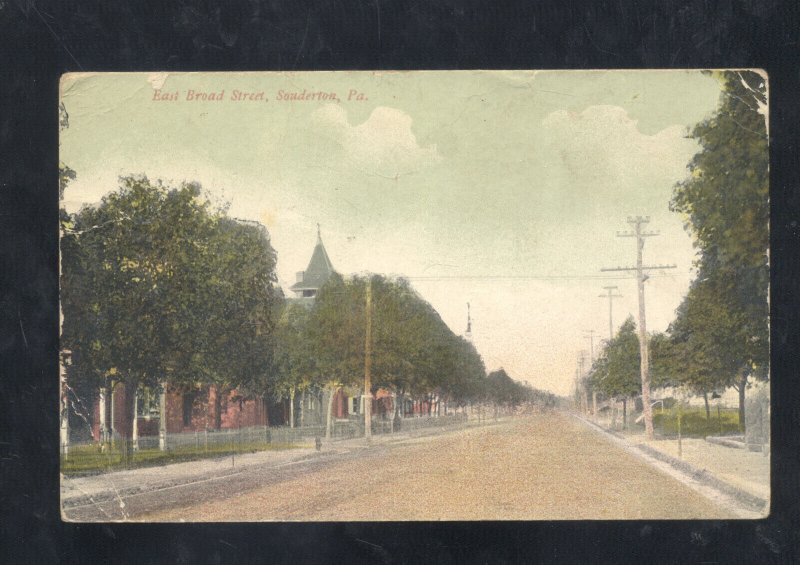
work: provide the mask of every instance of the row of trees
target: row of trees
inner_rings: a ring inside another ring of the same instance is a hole
[[[62,212],[62,259],[61,300],[63,316],[62,348],[73,353],[68,382],[88,394],[113,382],[124,383],[131,405],[125,411],[132,420],[137,389],[141,386],[155,387],[167,385],[189,389],[198,383],[213,384],[223,393],[232,389],[260,390],[272,362],[274,313],[283,301],[274,272],[276,256],[264,227],[244,224],[227,217],[223,208],[213,206],[195,183],[171,188],[143,177],[121,178],[119,190],[106,195],[98,206],[86,207],[71,217]]]
[[[767,100],[765,80],[759,73],[745,71],[726,71],[716,75],[724,85],[718,110],[708,119],[698,124],[691,134],[701,148],[689,164],[689,177],[675,187],[670,209],[683,215],[687,230],[693,235],[698,253],[697,267],[698,273],[666,333],[653,335],[649,339],[653,386],[684,386],[707,400],[710,393],[733,386],[739,393],[740,422],[744,422],[745,389],[753,379],[767,380],[769,367],[769,270],[768,257],[769,233]],[[638,340],[633,320],[629,319],[607,345],[589,373],[587,386],[611,397],[626,397],[640,393]]]
[[[231,219],[222,206],[215,206],[196,183],[170,187],[141,176],[120,178],[120,189],[105,196],[98,206],[87,206],[72,216],[62,211],[62,349],[73,353],[68,382],[87,399],[112,382],[124,384],[129,402],[125,413],[132,422],[138,387],[190,389],[212,385],[217,388],[216,401],[235,388],[243,397],[289,399],[293,411],[297,393],[328,391],[327,417],[329,425],[334,392],[343,387],[351,391],[363,389],[367,316],[372,321],[372,393],[381,388],[405,397],[462,406],[470,402],[491,402],[508,407],[543,398],[511,379],[503,370],[487,375],[482,359],[471,343],[453,333],[430,305],[417,294],[405,280],[373,275],[345,279],[335,273],[319,292],[312,306],[284,299],[275,277],[276,255],[264,226]],[[367,312],[365,298],[367,284],[372,287],[372,308]],[[220,428],[219,405],[212,426]]]
[[[443,400],[457,408],[475,402],[488,402],[508,408],[527,402],[544,403],[544,398],[531,388],[514,381],[501,369],[487,375],[482,359],[470,342],[452,332],[429,303],[422,299],[405,279],[392,279],[378,275],[356,276],[346,279],[335,273],[318,293],[312,306],[288,301],[278,321],[276,335],[276,367],[277,389],[290,398],[291,407],[296,393],[327,389],[330,403],[337,389],[362,390],[364,385],[365,337],[368,316],[371,323],[371,394],[381,389],[393,392],[400,400],[394,406],[396,418],[404,398],[423,399],[432,412]],[[371,306],[367,311],[367,285],[371,286]],[[331,410],[329,405],[326,411],[329,427]]]

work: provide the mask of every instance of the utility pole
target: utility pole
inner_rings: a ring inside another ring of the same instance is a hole
[[[609,306],[609,340],[613,340],[613,315],[612,302],[614,298],[619,298],[623,296],[620,294],[614,294],[613,291],[617,289],[617,286],[604,286],[603,288],[607,290],[607,294],[597,295],[601,298],[608,298]]]
[[[372,361],[371,357],[372,351],[371,337],[372,323],[371,309],[372,297],[372,276],[367,279],[365,316],[366,322],[365,355],[364,401],[365,439],[369,443],[371,439],[371,402],[372,398],[371,393],[371,367]]]
[[[579,351],[578,364],[578,384],[581,407],[583,412],[588,412],[588,400],[586,388],[582,380],[585,375],[585,350]]]
[[[593,365],[594,357],[593,346],[593,342],[595,331],[593,330],[586,330],[587,334],[583,337],[590,340],[590,359],[589,363],[590,367],[590,371]],[[596,415],[597,409],[597,392],[593,386],[592,388],[592,416]]]
[[[594,359],[593,346],[593,342],[594,334],[596,333],[595,330],[585,330],[587,334],[588,335],[584,335],[584,338],[590,340],[590,364],[592,363]]]
[[[656,232],[642,230],[642,224],[649,223],[649,217],[627,217],[627,222],[634,227],[634,231],[617,232],[617,237],[634,237],[637,241],[637,261],[635,267],[602,268],[601,271],[636,271],[638,291],[639,313],[640,374],[641,375],[643,410],[647,440],[653,440],[652,409],[650,405],[650,388],[648,350],[646,327],[644,283],[649,277],[644,271],[676,268],[676,265],[663,265],[643,266],[642,256],[645,238],[660,235]]]

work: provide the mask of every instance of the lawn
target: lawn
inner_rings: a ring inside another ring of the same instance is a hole
[[[124,442],[118,441],[113,448],[108,445],[102,450],[100,444],[80,445],[71,446],[68,456],[61,456],[61,473],[72,476],[95,474],[115,470],[155,466],[188,461],[231,456],[240,454],[271,450],[282,450],[300,447],[310,447],[310,445],[256,442],[229,443],[204,446],[183,446],[163,451],[156,449],[140,449],[128,455],[124,447]]]
[[[704,407],[695,408],[683,408],[681,419],[681,436],[686,437],[699,437],[740,434],[738,409],[723,409],[718,412],[716,408],[711,409],[711,418],[707,419]],[[655,432],[664,437],[676,437],[678,433],[678,412],[676,407],[662,411],[655,409],[653,416],[653,421]]]

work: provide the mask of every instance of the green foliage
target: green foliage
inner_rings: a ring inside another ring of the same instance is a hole
[[[659,387],[678,386],[681,382],[683,374],[680,367],[682,360],[669,335],[660,332],[654,334],[649,337],[648,345],[649,349],[649,371],[651,382],[654,387]]]
[[[127,383],[133,391],[139,385],[155,386],[162,382],[188,387],[200,381],[226,388],[237,386],[255,389],[266,374],[271,357],[272,315],[279,297],[274,284],[275,255],[265,229],[241,224],[225,217],[224,210],[212,207],[197,184],[168,187],[143,177],[121,177],[119,190],[106,195],[98,206],[86,207],[64,222],[69,228],[62,239],[62,304],[64,317],[62,347],[73,351],[72,377],[99,386],[111,379]]]
[[[490,373],[487,377],[488,399],[497,404],[510,407],[518,406],[524,402],[533,400],[533,390],[515,381],[501,368]]]
[[[676,186],[670,207],[687,217],[687,228],[693,234],[700,253],[698,279],[678,314],[676,327],[684,343],[698,339],[700,344],[689,344],[690,359],[699,363],[703,371],[728,370],[766,378],[769,360],[767,295],[769,280],[768,256],[769,234],[768,163],[768,138],[764,111],[767,102],[765,81],[759,74],[747,71],[724,71],[720,77],[724,86],[719,108],[712,116],[694,128],[691,136],[700,143],[701,149],[689,164],[690,177]],[[712,316],[706,324],[699,319],[703,316]]]
[[[670,329],[676,361],[682,376],[681,381],[695,391],[706,392],[715,388],[733,385],[740,390],[740,420],[744,413],[744,390],[750,377],[767,379],[769,366],[768,303],[769,269],[768,258],[769,232],[767,101],[765,80],[757,73],[746,71],[726,71],[719,74],[723,87],[719,108],[712,116],[695,127],[691,135],[702,146],[689,165],[690,177],[676,186],[670,208],[685,215],[687,228],[693,235],[700,253],[698,276],[677,313],[677,318]]]
[[[747,336],[741,331],[745,323],[742,310],[732,307],[728,299],[730,288],[725,285],[721,286],[714,279],[698,278],[693,283],[688,294],[678,309],[676,319],[669,328],[672,366],[677,376],[675,384],[685,385],[694,393],[706,393],[733,385],[743,365],[742,351],[748,347]]]
[[[205,325],[197,350],[203,352],[206,382],[212,382],[223,389],[235,388],[250,396],[260,396],[270,384],[275,328],[274,313],[282,302],[282,295],[277,287],[275,273],[276,257],[265,228],[260,225],[247,225],[222,216],[217,222],[209,246],[206,279],[200,281],[206,306],[203,312]]]
[[[318,292],[308,320],[306,335],[309,342],[309,354],[316,359],[316,365],[319,376],[325,380],[335,382],[340,386],[353,385],[361,378],[363,379],[365,334],[365,288],[363,280],[346,281],[335,272]]]
[[[620,328],[617,334],[610,342],[606,343],[601,354],[594,362],[589,375],[589,384],[607,397],[624,397],[636,395],[641,392],[640,358],[639,341],[636,331],[636,324],[630,316]]]
[[[101,446],[97,444],[71,446],[69,455],[61,458],[60,472],[69,476],[87,475],[107,472],[111,470],[148,467],[218,457],[224,457],[236,454],[252,453],[260,451],[282,450],[301,447],[310,447],[306,445],[252,441],[234,441],[230,443],[216,443],[206,446],[202,445],[198,446],[191,445],[178,447],[167,451],[162,451],[157,448],[138,450],[129,454],[124,447],[124,441],[118,441],[114,450],[108,444],[105,451],[101,451]]]
[[[385,388],[403,394],[421,395],[435,393],[462,402],[481,394],[485,371],[482,360],[471,344],[453,333],[441,319],[436,311],[413,290],[408,282],[402,279],[395,280],[377,275],[345,279],[335,274],[320,290],[309,315],[306,334],[308,350],[315,358],[315,368],[319,379],[357,388],[363,382],[366,333],[366,287],[369,281],[372,286],[372,389]]]
[[[309,309],[300,304],[285,301],[276,326],[275,337],[274,364],[275,379],[271,387],[279,397],[285,397],[292,389],[299,390],[307,390],[315,383],[317,372],[315,357],[309,350],[308,343],[308,323],[310,315]]]

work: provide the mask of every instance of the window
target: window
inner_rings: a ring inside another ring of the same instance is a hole
[[[186,427],[191,426],[194,403],[196,396],[196,392],[188,392],[183,394],[183,426]]]
[[[144,386],[137,389],[137,417],[146,418],[144,419],[158,418],[160,413],[159,402],[159,390],[154,388]]]

